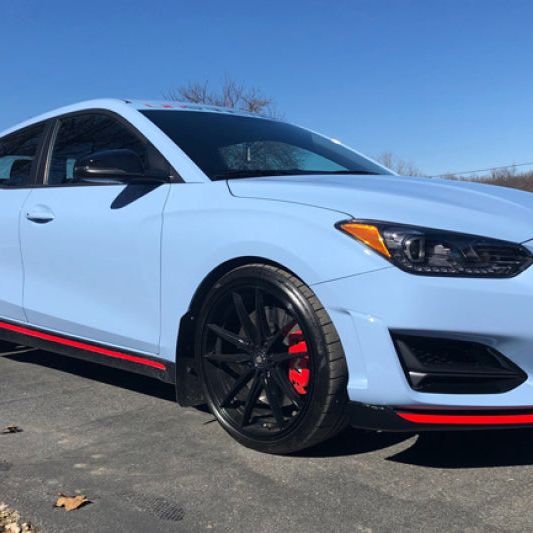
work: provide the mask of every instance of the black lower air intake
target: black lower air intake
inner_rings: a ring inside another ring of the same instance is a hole
[[[492,347],[476,342],[391,333],[393,340],[408,381],[413,389],[422,392],[460,394],[485,394],[506,392],[518,386],[526,380],[527,376],[521,369]]]

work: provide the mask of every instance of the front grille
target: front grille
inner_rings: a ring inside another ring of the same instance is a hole
[[[506,392],[518,386],[526,380],[527,376],[522,370],[494,348],[478,342],[393,333],[392,337],[399,357],[408,380],[413,389],[422,392],[461,394],[485,394]]]

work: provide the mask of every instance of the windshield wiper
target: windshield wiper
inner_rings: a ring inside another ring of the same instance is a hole
[[[260,177],[300,175],[379,175],[379,173],[366,170],[338,170],[334,171],[318,170],[290,169],[284,170],[236,170],[214,175],[211,179],[215,181],[219,180],[247,178]]]

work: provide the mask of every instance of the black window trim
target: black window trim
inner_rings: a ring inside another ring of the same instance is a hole
[[[151,141],[131,123],[121,115],[110,110],[98,108],[91,108],[68,113],[48,119],[48,124],[41,145],[34,179],[31,188],[83,187],[117,186],[117,183],[98,183],[94,182],[88,183],[69,183],[49,184],[45,182],[47,179],[48,166],[54,145],[55,138],[62,120],[79,116],[96,114],[108,116],[116,120],[123,126],[144,143],[149,145],[156,150],[161,157],[168,165],[171,172],[171,178],[169,183],[186,183],[183,179],[167,159]]]

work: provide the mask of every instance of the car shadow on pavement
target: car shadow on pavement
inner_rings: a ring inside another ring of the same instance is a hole
[[[16,354],[4,355],[3,357],[19,362],[38,365],[86,378],[165,400],[175,402],[176,398],[174,386],[155,379],[117,369],[56,354],[37,350]]]
[[[505,430],[438,432],[420,433],[414,445],[386,459],[390,461],[426,467],[446,469],[467,468],[485,468],[502,466],[521,466],[533,464],[533,429],[509,429]]]
[[[392,433],[360,430],[353,428],[348,428],[334,438],[294,455],[305,458],[337,457],[370,453],[393,447],[392,455],[385,457],[387,461],[424,467],[445,469],[464,468],[480,468],[502,466],[516,466],[533,464],[533,429],[517,429],[497,431],[469,431],[413,433]],[[173,386],[151,378],[89,362],[37,350],[9,354],[2,357],[27,364],[38,365],[147,395],[167,401],[175,402],[175,391]],[[203,412],[208,412],[205,407],[199,407]],[[401,451],[397,451],[397,446],[402,447]]]
[[[348,428],[334,438],[310,449],[306,450],[297,455],[304,457],[330,457],[362,454],[377,451],[405,443],[411,439],[412,443],[400,451],[392,450],[392,455],[385,457],[387,461],[425,467],[444,469],[467,468],[485,468],[501,466],[520,466],[533,464],[533,429],[521,429],[474,431],[457,431],[414,433],[394,433],[366,431],[353,428]]]
[[[318,458],[321,457],[337,457],[369,453],[393,446],[414,437],[412,433],[366,431],[353,428],[347,428],[335,437],[329,440],[295,454],[300,457]]]

